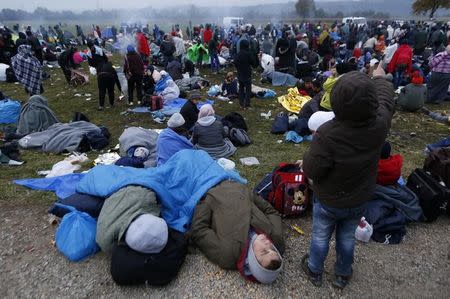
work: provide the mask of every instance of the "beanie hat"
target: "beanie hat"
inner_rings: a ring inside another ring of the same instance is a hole
[[[189,98],[190,100],[201,99],[202,97],[201,93],[199,91],[195,90],[194,89],[191,93],[190,91]]]
[[[319,111],[314,113],[313,113],[308,121],[308,126],[311,131],[317,131],[320,126],[324,123],[328,121],[333,119],[335,116],[334,112]]]
[[[74,63],[76,64],[80,64],[84,61],[83,57],[80,52],[76,52],[74,53],[72,58]]]
[[[131,53],[135,52],[135,47],[134,46],[130,44],[130,45],[127,46],[127,53]]]
[[[412,75],[411,83],[412,83],[416,85],[422,85],[424,80],[419,71],[414,71]]]
[[[162,218],[149,214],[142,214],[132,221],[128,228],[125,236],[125,240],[128,246],[134,250],[143,253],[158,253],[162,251],[167,244],[168,236],[168,228],[166,222]]]
[[[374,58],[369,61],[371,62],[369,62],[371,67],[375,66],[378,62],[379,64],[379,60],[375,58]]]
[[[383,159],[388,159],[391,154],[391,147],[390,143],[386,141],[383,146],[381,151],[380,158]]]
[[[269,284],[275,281],[281,271],[283,264],[282,260],[281,255],[274,245],[274,249],[277,253],[282,263],[280,267],[275,270],[271,270],[267,269],[260,265],[256,258],[255,254],[253,250],[253,244],[257,237],[257,234],[255,234],[250,241],[249,248],[247,256],[248,264],[251,275],[259,282],[263,284]]]
[[[184,125],[185,121],[185,120],[181,114],[179,113],[174,113],[169,119],[167,123],[168,127],[171,128],[176,128],[181,126]]]

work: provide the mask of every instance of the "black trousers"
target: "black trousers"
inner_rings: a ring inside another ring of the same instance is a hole
[[[100,74],[97,79],[99,92],[99,106],[104,108],[106,92],[108,92],[109,102],[112,107],[114,104],[115,93],[114,92],[115,81],[113,76],[110,74]]]
[[[239,81],[239,103],[242,108],[245,108],[250,107],[251,89],[251,81],[245,82]]]
[[[62,68],[63,73],[68,84],[70,84],[71,78],[71,71],[70,69],[66,67],[62,67],[61,70]]]
[[[128,100],[130,103],[133,102],[133,98],[134,88],[136,88],[137,97],[138,101],[142,101],[142,80],[143,76],[141,75],[133,75],[127,80],[128,90]]]

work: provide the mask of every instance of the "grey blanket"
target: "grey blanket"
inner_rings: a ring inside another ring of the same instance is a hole
[[[30,134],[24,137],[19,140],[19,146],[24,149],[35,149],[47,152],[60,153],[66,151],[71,152],[77,150],[86,133],[96,133],[101,134],[101,129],[95,125],[84,121],[77,121],[79,122],[66,123],[58,123],[54,124],[44,131]]]
[[[192,86],[196,83],[204,82],[208,82],[207,80],[199,76],[192,76],[194,77],[180,79],[175,81],[176,85],[179,87],[180,91],[184,91],[186,92],[192,90]]]
[[[158,136],[156,132],[146,129],[139,127],[131,127],[124,130],[124,131],[119,138],[120,150],[120,156],[127,156],[127,151],[132,147],[144,147],[149,150],[150,153],[147,161],[143,163],[145,167],[152,167],[156,166],[156,147]]]
[[[225,138],[224,141],[225,141],[223,146],[209,147],[202,147],[198,145],[199,144],[193,146],[195,147],[193,148],[206,151],[212,158],[216,160],[220,158],[227,158],[231,156],[235,153],[237,149],[236,148],[228,138]]]
[[[20,114],[17,130],[17,134],[25,135],[36,132],[40,132],[45,130],[52,125],[59,122],[54,113],[49,107],[46,99],[40,95],[33,95],[28,101],[22,108]]]

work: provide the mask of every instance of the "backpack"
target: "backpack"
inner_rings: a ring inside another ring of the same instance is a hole
[[[5,72],[6,78],[6,82],[11,83],[17,82],[18,81],[16,76],[12,67],[8,67],[10,68],[7,68]]]
[[[448,189],[437,181],[428,173],[421,169],[415,169],[408,178],[406,186],[416,194],[419,199],[419,203],[422,209],[427,222],[432,222],[436,220],[447,205],[447,213],[448,211],[448,205],[450,197],[450,190]]]
[[[244,129],[242,130],[247,131],[248,129],[247,125],[242,115],[236,112],[232,112],[223,117],[222,120],[223,125],[229,127],[230,129],[233,128]]]
[[[288,113],[280,112],[275,118],[273,124],[272,123],[271,133],[274,134],[283,134],[287,131],[289,130],[289,118],[287,114]]]
[[[297,164],[280,163],[278,167],[273,171],[272,180],[272,191],[269,193],[268,200],[276,210],[282,214],[282,216],[300,216],[304,214],[308,206],[310,199],[310,189],[308,188],[306,176]]]
[[[229,138],[232,143],[236,146],[242,146],[247,145],[251,143],[251,141],[246,131],[242,129],[236,128],[231,128],[230,132],[229,133]]]
[[[163,98],[160,96],[156,96],[152,95],[150,96],[145,96],[143,100],[143,103],[144,105],[149,107],[151,111],[155,111],[159,110],[163,108]]]
[[[450,148],[438,148],[431,151],[425,160],[423,170],[428,171],[432,174],[441,178],[447,187],[450,187]]]

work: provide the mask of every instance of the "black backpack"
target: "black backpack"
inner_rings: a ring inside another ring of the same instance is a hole
[[[18,81],[14,72],[13,68],[12,67],[8,67],[10,68],[7,68],[5,72],[6,74],[6,82],[11,83],[17,82]]]
[[[428,173],[421,169],[415,169],[408,178],[406,186],[418,196],[420,205],[427,222],[432,222],[436,220],[444,209],[448,206],[450,195],[450,190],[440,183]]]
[[[235,128],[242,129],[246,131],[248,130],[247,124],[246,123],[242,115],[236,112],[231,112],[221,119],[224,126],[226,126],[231,129],[231,128]]]
[[[231,128],[231,129],[229,133],[229,138],[232,143],[236,146],[242,146],[247,145],[251,143],[251,140],[246,131],[242,129],[236,128]]]

